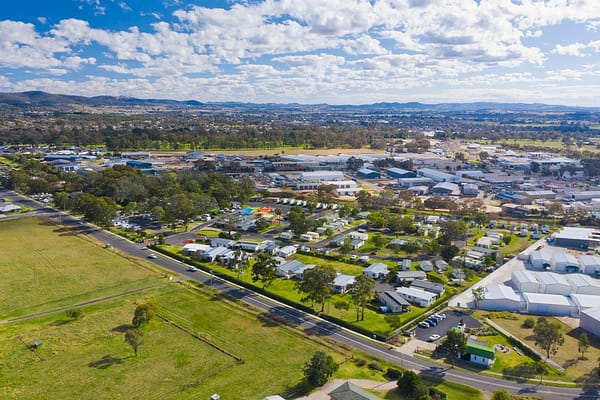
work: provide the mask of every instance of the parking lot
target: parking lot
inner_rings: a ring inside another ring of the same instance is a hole
[[[434,334],[444,337],[451,328],[457,326],[461,320],[466,324],[466,327],[473,328],[477,328],[482,326],[481,323],[463,311],[459,310],[446,310],[442,312],[446,315],[445,319],[438,321],[438,325],[427,328],[416,327],[415,332],[415,337],[426,342],[429,337]]]

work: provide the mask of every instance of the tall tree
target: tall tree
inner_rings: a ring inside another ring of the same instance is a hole
[[[311,385],[315,387],[324,385],[337,369],[338,367],[333,358],[322,351],[317,351],[303,367],[303,371],[306,381]]]
[[[332,285],[336,275],[335,271],[333,268],[326,266],[317,266],[313,268],[305,270],[303,274],[303,279],[296,284],[297,290],[306,295],[300,300],[305,301],[310,300],[313,306],[315,302],[321,305],[321,312],[323,312],[325,303],[332,293]]]
[[[398,390],[400,394],[409,398],[421,398],[421,396],[427,393],[426,387],[419,377],[414,371],[410,370],[406,370],[398,380],[397,382]]]
[[[351,291],[352,300],[356,306],[356,316],[358,322],[359,318],[359,310],[361,313],[360,320],[364,320],[364,311],[365,307],[369,300],[370,300],[375,283],[373,279],[363,274],[357,276],[355,284]]]
[[[261,282],[263,286],[263,289],[267,288],[272,282],[276,278],[277,264],[276,260],[274,260],[272,256],[266,253],[259,253],[255,262],[252,267],[252,282]]]
[[[465,335],[460,330],[456,329],[452,329],[447,332],[446,336],[446,340],[442,343],[441,348],[446,352],[453,363],[465,353],[467,340]]]
[[[302,209],[302,207],[298,206],[293,206],[289,212],[289,228],[293,231],[295,235],[300,235],[306,233],[309,229],[309,222],[306,217]]]
[[[135,329],[128,329],[125,333],[125,342],[127,343],[133,348],[136,358],[138,354],[138,350],[139,346],[143,344],[143,333],[138,329],[133,328]]]
[[[541,348],[546,352],[546,357],[550,358],[550,354],[555,355],[560,347],[564,342],[564,338],[562,332],[562,326],[558,323],[550,323],[545,317],[539,317],[533,330],[535,338],[535,344]]]

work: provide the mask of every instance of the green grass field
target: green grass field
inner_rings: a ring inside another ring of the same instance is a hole
[[[0,327],[0,374],[5,384],[0,386],[0,399],[73,399],[77,398],[104,399],[126,398],[135,399],[207,399],[217,391],[223,398],[238,399],[260,398],[273,393],[291,393],[302,378],[301,367],[316,350],[324,350],[333,355],[339,363],[344,357],[287,328],[281,327],[262,319],[239,306],[186,288],[177,284],[171,285],[84,308],[86,315],[80,320],[68,322],[62,313]],[[144,340],[137,357],[124,341],[123,329],[129,325],[135,307],[134,302],[143,298],[157,303],[159,315],[177,323],[183,330],[157,318],[143,328]],[[42,347],[34,352],[26,347],[37,338],[43,341]],[[189,331],[206,338],[214,347],[192,336]],[[243,363],[237,363],[235,357],[243,358]]]
[[[82,239],[68,232],[62,232],[59,227],[35,218],[22,218],[22,219],[0,222],[0,268],[3,278],[0,282],[0,319],[47,310],[88,300],[160,283],[160,275],[145,268],[99,245]]]

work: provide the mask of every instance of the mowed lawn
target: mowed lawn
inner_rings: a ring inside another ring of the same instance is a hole
[[[249,313],[239,305],[209,296],[174,283],[170,285],[83,308],[86,314],[81,320],[66,323],[64,313],[0,326],[0,374],[4,383],[0,388],[1,399],[207,399],[215,392],[227,399],[258,399],[270,394],[283,393],[289,394],[302,378],[302,365],[318,350],[325,350],[339,362],[344,359],[341,355],[289,329],[262,320],[257,315]],[[137,357],[124,341],[123,331],[130,322],[135,306],[134,301],[149,300],[157,304],[158,313],[185,328],[181,329],[157,318],[142,329],[145,335]],[[26,347],[36,339],[44,341],[42,347],[35,353]],[[208,339],[214,347],[192,336],[189,331]],[[235,357],[243,358],[243,363],[236,362]]]
[[[110,250],[66,232],[61,232],[59,227],[37,218],[23,218],[16,220],[0,222],[0,269],[2,276],[0,283],[0,319],[42,311],[83,302],[92,299],[152,285],[158,283],[160,278],[159,274],[144,268]]]

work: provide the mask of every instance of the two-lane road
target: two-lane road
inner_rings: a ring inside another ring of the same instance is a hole
[[[393,348],[352,332],[332,323],[291,307],[282,304],[244,288],[239,287],[202,271],[191,272],[186,264],[160,255],[151,261],[162,267],[186,278],[200,282],[233,297],[244,301],[277,317],[282,318],[302,328],[308,334],[327,336],[363,352],[424,374],[457,382],[471,386],[487,393],[500,389],[504,389],[514,394],[525,394],[550,399],[562,400],[573,399],[587,400],[600,399],[600,388],[585,389],[556,387],[514,382],[490,377],[461,370],[453,369],[402,354]],[[61,220],[65,224],[76,226],[103,243],[109,243],[116,249],[138,257],[148,257],[149,250],[142,248],[142,245],[133,243],[90,225],[81,225],[76,218],[66,215],[13,193],[5,191],[0,192],[0,196],[18,198],[31,209],[40,210],[45,214]]]

